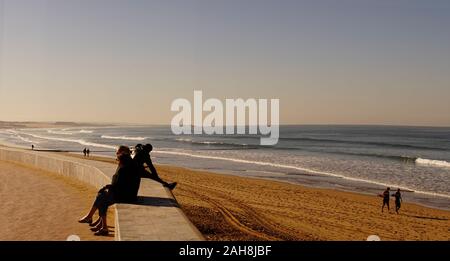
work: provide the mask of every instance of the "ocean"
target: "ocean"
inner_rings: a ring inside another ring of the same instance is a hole
[[[94,154],[113,156],[116,145],[125,145],[132,146],[138,143],[150,143],[155,147],[152,156],[156,164],[167,164],[240,176],[269,179],[315,187],[329,188],[362,193],[377,196],[388,186],[393,190],[402,188],[404,201],[417,203],[443,209],[450,210],[450,128],[440,127],[365,126],[329,126],[298,125],[294,126],[280,126],[280,138],[277,146],[259,146],[260,137],[251,135],[173,135],[169,126],[122,126],[71,128],[33,129],[14,129],[0,130],[0,142],[20,147],[31,148],[32,143],[36,149],[69,151],[80,153],[86,147]]]

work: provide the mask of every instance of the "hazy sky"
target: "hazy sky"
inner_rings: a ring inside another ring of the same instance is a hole
[[[180,0],[143,1],[87,0],[0,0],[0,120],[71,121],[147,123],[169,124],[174,113],[170,111],[170,103],[177,98],[193,99],[193,89],[202,90],[206,98],[280,98],[281,123],[289,124],[377,124],[450,126],[450,1],[357,0],[353,1],[205,0],[200,1]]]

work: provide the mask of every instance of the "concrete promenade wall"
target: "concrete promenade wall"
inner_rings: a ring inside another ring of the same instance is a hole
[[[180,208],[178,204],[170,191],[154,181],[147,179],[142,179],[139,191],[138,201],[134,204],[115,204],[115,239],[119,241],[140,240],[149,240],[154,241],[158,240],[177,241],[193,241],[204,240],[203,236],[187,218]],[[114,164],[70,157],[47,152],[25,150],[6,147],[0,147],[0,160],[22,164],[69,177],[74,178],[98,188],[110,183],[116,168]],[[96,195],[92,195],[93,200]]]

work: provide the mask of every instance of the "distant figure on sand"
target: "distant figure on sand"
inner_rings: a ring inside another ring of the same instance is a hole
[[[31,148],[33,151],[34,149],[34,145],[32,143]]]
[[[390,189],[388,186],[387,188],[383,193],[382,195],[383,199],[382,212],[384,212],[384,207],[386,204],[389,212],[389,207],[390,193]]]
[[[401,191],[400,193],[400,188],[398,188],[397,192],[391,195],[394,197],[395,197],[395,209],[397,214],[399,214],[399,212],[398,212],[401,207],[402,200]]]
[[[87,149],[85,147],[83,151],[84,157],[86,157],[87,153]]]
[[[153,165],[151,160],[150,153],[154,147],[150,144],[143,145],[138,143],[135,147],[135,151],[133,159],[137,164],[140,170],[139,170],[141,174],[140,176],[144,178],[149,178],[154,180],[160,183],[165,187],[170,188],[168,189],[172,190],[176,187],[177,183],[176,182],[172,183],[169,183],[161,179],[157,173],[156,169]],[[147,171],[146,169],[147,168],[151,171]]]
[[[86,151],[87,156],[88,158],[90,154],[90,150],[88,148]]]
[[[116,152],[117,159],[119,162],[118,167],[115,174],[113,175],[111,184],[105,186],[99,190],[96,198],[88,214],[79,220],[80,223],[88,223],[94,228],[91,228],[95,235],[102,236],[108,235],[107,216],[107,210],[109,206],[115,203],[131,203],[136,201],[140,180],[138,169],[136,164],[132,159],[130,149],[126,146],[120,146]],[[98,208],[99,214],[99,219],[93,223],[92,218]]]

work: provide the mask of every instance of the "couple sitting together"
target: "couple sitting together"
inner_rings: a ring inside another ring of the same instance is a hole
[[[107,223],[107,210],[109,206],[115,203],[132,203],[136,201],[140,183],[140,178],[150,178],[159,182],[169,189],[174,189],[177,183],[168,183],[162,180],[158,175],[151,161],[150,154],[153,148],[151,144],[144,145],[139,144],[135,146],[134,158],[132,157],[130,148],[126,146],[121,146],[117,149],[116,154],[118,165],[116,172],[113,176],[111,184],[105,186],[98,191],[97,196],[89,213],[79,220],[80,223],[89,223],[94,234],[100,236],[104,236],[109,234]],[[92,218],[97,209],[99,213],[99,217],[94,223]],[[151,171],[146,171],[147,167]]]

